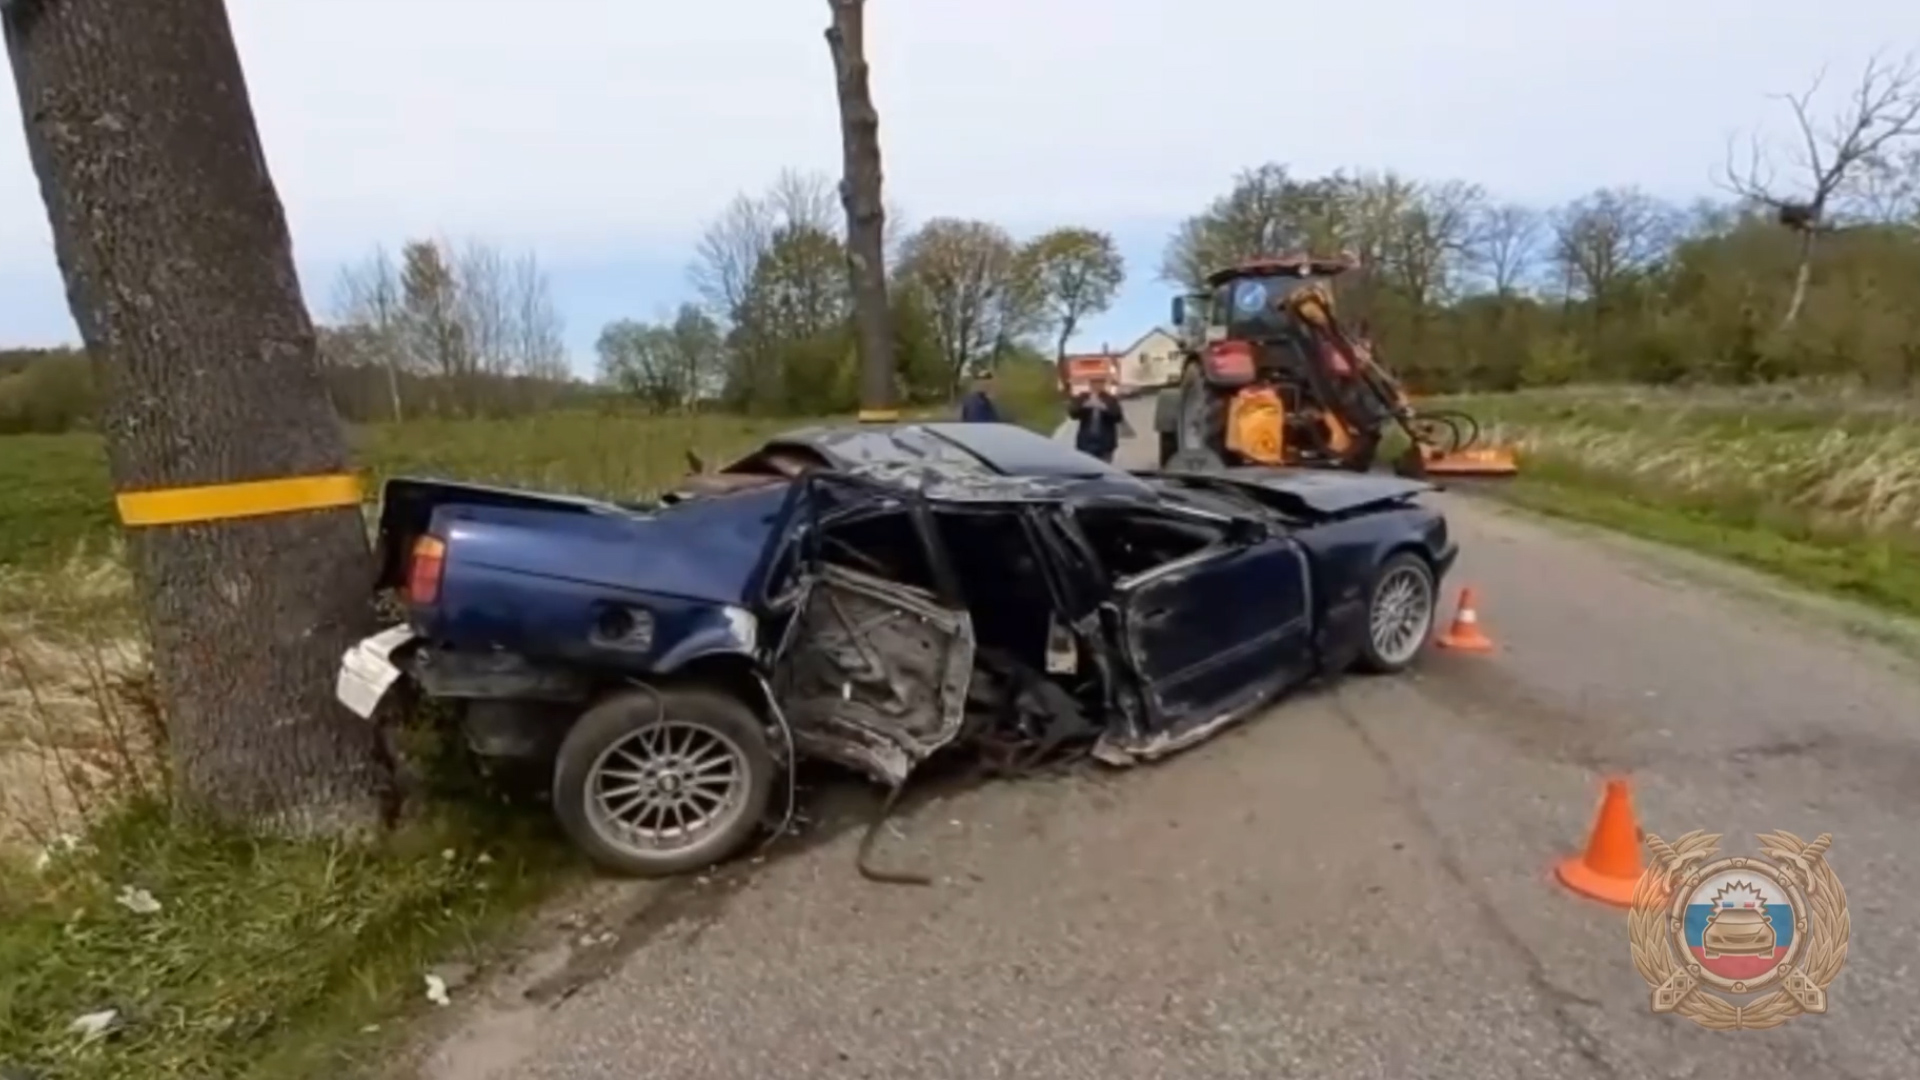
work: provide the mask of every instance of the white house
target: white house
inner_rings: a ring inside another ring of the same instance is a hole
[[[1065,358],[1070,384],[1079,390],[1096,371],[1112,380],[1118,389],[1127,390],[1143,387],[1169,385],[1179,378],[1181,361],[1178,341],[1171,332],[1161,327],[1154,327],[1124,350],[1115,351],[1105,345],[1099,352],[1070,354]]]
[[[1171,384],[1179,379],[1181,367],[1181,359],[1178,340],[1166,328],[1155,326],[1117,356],[1120,385],[1125,388]]]

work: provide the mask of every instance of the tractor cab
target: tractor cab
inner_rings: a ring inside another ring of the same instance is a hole
[[[1173,299],[1171,314],[1185,351],[1199,362],[1208,383],[1224,390],[1253,383],[1257,373],[1271,377],[1297,357],[1297,313],[1287,301],[1302,289],[1330,281],[1355,267],[1351,260],[1302,256],[1249,260],[1211,273],[1204,281],[1205,291],[1180,296]]]
[[[1248,340],[1275,337],[1286,329],[1285,300],[1291,293],[1313,281],[1330,281],[1355,267],[1350,260],[1297,256],[1246,261],[1211,273],[1205,280],[1205,290],[1173,298],[1172,322],[1193,346],[1229,338]]]

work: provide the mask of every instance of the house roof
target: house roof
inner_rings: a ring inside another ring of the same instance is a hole
[[[1157,333],[1177,340],[1177,334],[1163,326],[1156,325],[1151,327],[1123,349],[1093,352],[1071,353],[1065,354],[1063,361],[1070,363],[1077,361],[1116,361],[1121,357],[1136,350],[1150,338]]]
[[[1156,325],[1151,327],[1138,338],[1121,351],[1119,355],[1131,352],[1140,347],[1149,338],[1158,333],[1177,340],[1177,334],[1163,326]]]

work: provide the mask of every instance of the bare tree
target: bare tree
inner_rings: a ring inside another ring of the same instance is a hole
[[[345,473],[350,450],[317,363],[315,331],[301,295],[286,219],[259,140],[244,73],[222,0],[8,2],[0,13],[26,134],[71,310],[102,382],[104,433],[112,482],[123,497],[144,492]],[[295,834],[343,834],[379,826],[392,776],[379,755],[376,732],[333,700],[334,673],[342,652],[371,625],[369,548],[359,505],[323,505],[238,519],[216,513],[179,520],[160,510],[144,521],[127,497],[129,553],[148,621],[159,700],[166,716],[172,776],[183,806],[233,821]]]
[[[756,268],[772,247],[776,234],[784,230],[801,229],[841,236],[844,222],[836,207],[833,181],[822,174],[783,170],[766,192],[758,196],[739,193],[707,227],[697,245],[695,258],[688,271],[689,279],[715,318],[730,323],[737,318]]]
[[[496,377],[520,376],[551,380],[565,376],[566,369],[562,324],[551,298],[548,280],[534,252],[527,251],[511,256],[489,242],[469,241],[463,248],[454,269],[457,312],[471,356],[474,374]]]
[[[434,379],[439,407],[461,410],[472,406],[472,376],[477,369],[473,347],[468,338],[456,271],[442,244],[426,240],[410,240],[401,248],[400,283],[402,302],[401,335],[409,368]]]
[[[1881,225],[1896,225],[1920,228],[1920,147],[1906,149],[1898,154],[1890,154],[1862,173],[1856,196],[1862,211],[1870,222]]]
[[[378,364],[385,372],[392,419],[397,423],[405,418],[400,390],[400,376],[407,357],[402,334],[404,306],[398,272],[384,247],[378,246],[362,262],[343,268],[336,282],[334,303],[336,318],[356,333],[358,348],[355,355],[358,362]]]
[[[1516,203],[1504,203],[1482,207],[1473,234],[1472,263],[1497,296],[1511,296],[1520,284],[1529,278],[1539,258],[1544,226],[1542,215],[1532,208]]]
[[[864,0],[829,0],[833,20],[825,35],[834,64],[841,121],[844,162],[840,193],[847,220],[846,249],[856,314],[862,412],[885,415],[894,408],[897,372],[887,290],[882,164],[878,136],[878,114],[871,97],[864,33]]]
[[[1779,95],[1791,108],[1802,143],[1794,161],[1802,175],[1798,193],[1790,196],[1777,185],[1767,156],[1755,139],[1745,169],[1736,169],[1730,151],[1725,169],[1725,185],[1741,197],[1774,210],[1781,224],[1798,234],[1800,241],[1794,287],[1780,325],[1791,326],[1800,314],[1809,288],[1817,235],[1832,228],[1830,210],[1865,176],[1886,165],[1898,144],[1920,136],[1920,68],[1911,57],[1891,66],[1877,55],[1868,61],[1847,105],[1823,123],[1812,116],[1812,102],[1825,76],[1818,76],[1804,93]]]
[[[454,317],[460,325],[470,367],[464,374],[502,377],[513,373],[513,359],[509,346],[513,332],[513,307],[508,292],[508,261],[499,248],[483,241],[469,240],[462,246],[452,264]]]
[[[1270,163],[1240,173],[1227,193],[1215,199],[1205,211],[1181,223],[1163,254],[1160,278],[1196,289],[1207,273],[1240,260],[1299,252],[1330,254],[1348,244],[1354,228],[1349,213],[1351,179],[1339,175],[1303,181],[1294,179],[1283,164]]]
[[[1605,308],[1628,278],[1649,269],[1668,249],[1674,237],[1675,219],[1671,208],[1634,187],[1601,189],[1560,209],[1553,218],[1554,256],[1564,274],[1569,296],[1582,293],[1595,302],[1596,308]]]
[[[789,226],[798,226],[838,235],[846,224],[840,216],[836,186],[830,177],[816,172],[804,172],[789,168],[778,175],[763,201],[778,220]]]
[[[513,260],[508,277],[508,292],[511,315],[510,349],[515,373],[546,382],[557,382],[567,379],[570,373],[564,340],[564,322],[552,299],[549,279],[534,253],[527,250]]]
[[[754,270],[770,246],[776,225],[775,215],[765,201],[743,193],[735,196],[704,231],[696,247],[695,259],[688,272],[689,280],[716,317],[733,323],[745,301]]]
[[[1386,239],[1381,266],[1391,284],[1412,304],[1415,312],[1423,315],[1431,305],[1450,296],[1458,278],[1458,272],[1470,252],[1478,213],[1486,198],[1482,188],[1458,181],[1432,185],[1420,185],[1399,208]]]

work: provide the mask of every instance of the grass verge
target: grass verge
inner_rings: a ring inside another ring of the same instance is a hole
[[[1479,416],[1489,438],[1514,443],[1522,453],[1523,477],[1486,489],[1528,508],[1699,551],[1826,592],[1906,615],[1920,615],[1920,423],[1920,404],[1778,390],[1682,392],[1608,388],[1461,398],[1447,403]]]
[[[395,1048],[394,1018],[426,1007],[426,975],[437,965],[474,965],[484,960],[483,944],[572,873],[564,848],[522,820],[484,820],[465,812],[414,824],[367,847],[264,839],[171,818],[151,803],[123,807],[94,827],[79,845],[35,867],[0,862],[0,1072],[57,1080],[108,1080],[342,1077],[369,1073]]]
[[[500,420],[425,420],[358,427],[350,433],[356,459],[375,481],[397,474],[419,474],[608,497],[632,498],[658,492],[686,474],[688,449],[697,451],[709,465],[719,466],[778,432],[811,424],[851,422],[849,418],[766,418],[717,415],[662,416],[613,411],[568,410]],[[77,546],[105,549],[114,542],[115,523],[103,444],[96,434],[0,436],[0,567],[51,569],[70,559]],[[1050,434],[1064,412],[1050,368],[1008,372],[996,392],[1011,420]],[[914,416],[950,417],[952,408],[910,410]]]

